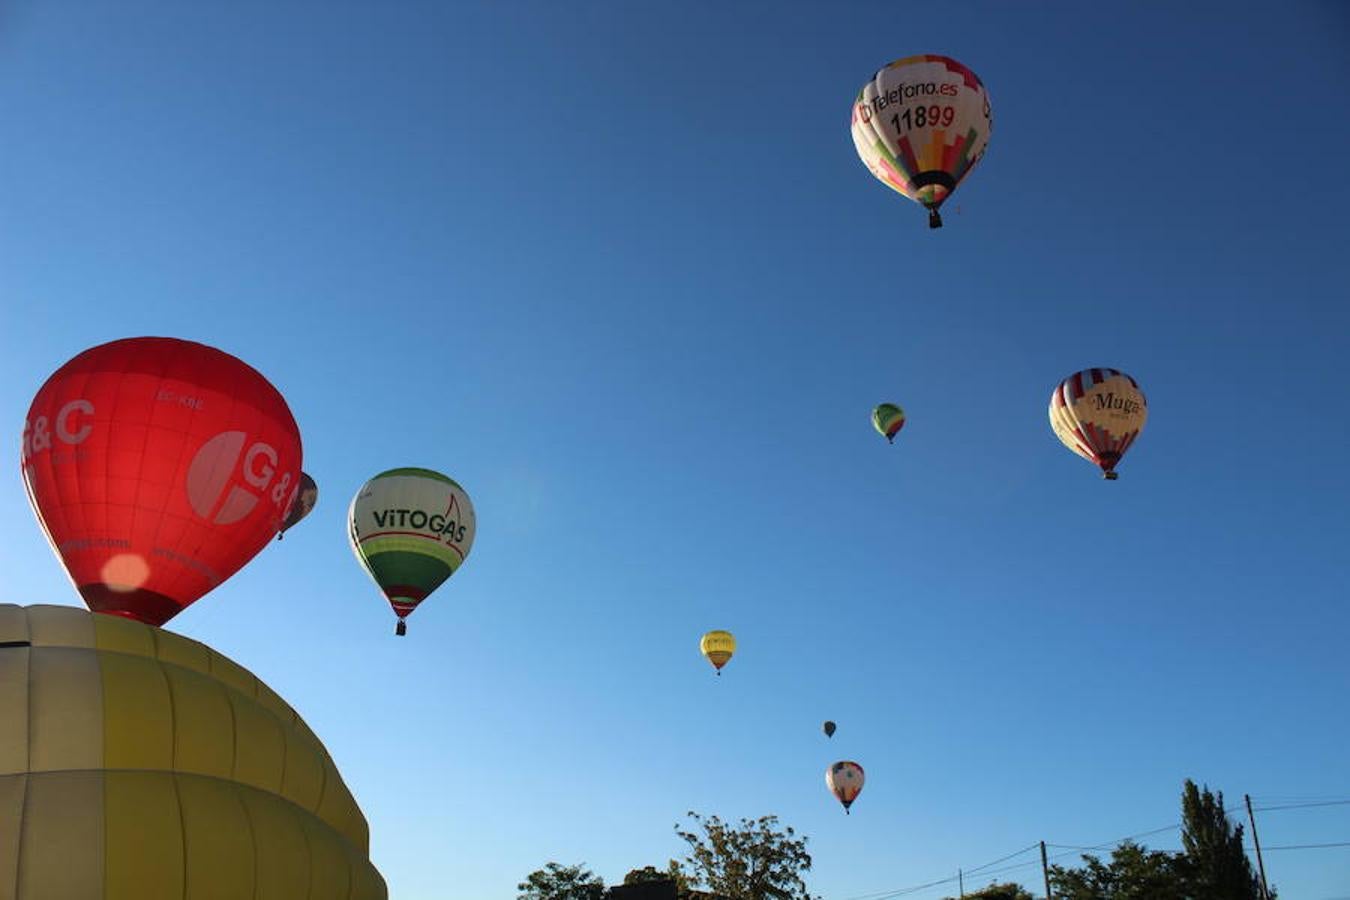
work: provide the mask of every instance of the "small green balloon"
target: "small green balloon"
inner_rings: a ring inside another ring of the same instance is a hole
[[[884,403],[877,406],[872,412],[872,421],[875,429],[893,443],[895,435],[904,427],[906,419],[904,411],[899,406],[889,403]]]

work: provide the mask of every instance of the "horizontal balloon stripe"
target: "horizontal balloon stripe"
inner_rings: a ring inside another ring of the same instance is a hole
[[[438,547],[452,551],[463,560],[464,554],[455,544],[442,543],[439,536],[420,532],[400,531],[387,531],[372,534],[361,537],[357,543],[364,546],[371,541],[393,537],[410,537],[430,541]],[[376,549],[368,552],[381,552]]]
[[[370,555],[365,559],[370,571],[387,596],[409,596],[399,591],[407,586],[418,588],[420,592],[409,599],[422,600],[453,574],[455,568],[441,559],[423,554],[395,551]]]
[[[444,545],[424,542],[411,543],[406,537],[393,536],[381,539],[359,547],[359,557],[368,568],[372,565],[371,560],[378,556],[388,556],[392,554],[406,555],[411,558],[435,560],[439,564],[445,566],[452,574],[462,563],[462,559],[455,548]]]

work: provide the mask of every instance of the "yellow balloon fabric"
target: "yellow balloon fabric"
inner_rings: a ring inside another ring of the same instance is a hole
[[[736,643],[732,633],[722,630],[713,630],[704,634],[700,642],[700,651],[718,671],[729,661],[736,649]]]
[[[0,900],[197,900],[239,898],[254,900],[386,900],[387,887],[369,859],[367,823],[323,746],[290,706],[247,670],[200,643],[133,620],[68,607],[0,605]]]

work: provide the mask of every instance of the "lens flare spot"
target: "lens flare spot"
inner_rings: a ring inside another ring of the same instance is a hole
[[[108,559],[101,569],[101,578],[109,590],[120,593],[128,593],[139,589],[149,577],[150,568],[142,556],[134,553],[125,553],[115,555]]]

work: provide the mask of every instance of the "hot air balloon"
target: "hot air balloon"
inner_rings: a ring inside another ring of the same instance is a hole
[[[864,786],[864,773],[861,765],[851,761],[839,761],[828,767],[826,774],[826,785],[844,807],[847,815],[852,804]]]
[[[1073,374],[1060,383],[1052,393],[1049,406],[1050,423],[1056,436],[1070,450],[1098,466],[1107,480],[1115,480],[1118,476],[1114,469],[1141,432],[1147,419],[1147,402],[1135,379],[1120,371],[1109,368],[1090,368]]]
[[[161,625],[222,582],[258,553],[278,531],[302,469],[301,436],[284,398],[262,375],[235,357],[205,345],[171,338],[143,337],[115,341],[86,350],[58,369],[38,391],[23,426],[22,471],[30,502],[53,549],[90,609]]]
[[[853,141],[861,159],[876,178],[894,190],[928,208],[930,228],[943,226],[938,210],[984,154],[993,127],[989,96],[979,78],[969,68],[946,56],[927,54],[903,58],[879,70],[860,92],[854,104],[851,121]]]
[[[713,630],[704,634],[700,641],[700,651],[716,669],[719,676],[722,668],[732,657],[736,649],[736,642],[734,636],[729,632],[722,630]]]
[[[367,822],[325,748],[294,710],[266,685],[236,663],[195,641],[122,617],[95,615],[72,606],[0,606],[0,832],[0,896],[10,900],[147,898],[181,900],[198,897],[384,900],[388,890],[369,858]]]
[[[872,422],[876,430],[887,438],[888,442],[893,442],[894,438],[904,426],[906,419],[904,412],[899,406],[889,403],[884,403],[877,406],[872,412]]]
[[[826,720],[823,725],[823,730],[826,736],[832,738],[832,737],[836,730],[836,724],[832,721]]]
[[[288,530],[309,515],[316,504],[318,491],[316,483],[308,473],[302,472],[291,505],[280,526],[278,540]]]
[[[476,522],[473,505],[464,489],[450,477],[425,468],[397,468],[380,473],[363,485],[351,503],[349,514],[349,539],[356,556],[388,600],[398,617],[396,635],[406,634],[406,618],[433,591],[456,571],[468,554],[474,541]]]

